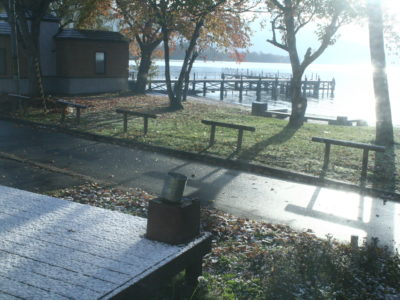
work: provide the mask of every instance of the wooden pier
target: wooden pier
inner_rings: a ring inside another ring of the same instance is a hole
[[[246,78],[242,75],[241,78],[235,78],[222,76],[221,79],[205,79],[194,78],[189,81],[189,93],[192,94],[205,96],[209,93],[219,93],[220,100],[223,100],[226,96],[228,91],[234,91],[238,92],[239,103],[243,101],[243,94],[247,94],[249,92],[256,92],[256,97],[255,101],[261,101],[261,92],[271,95],[272,99],[276,100],[280,95],[289,98],[290,96],[290,87],[291,81],[290,79],[268,78]],[[303,96],[318,98],[327,97],[334,97],[335,87],[335,79],[331,81],[311,80],[304,80],[302,83]],[[157,79],[149,82],[148,85],[148,90],[159,92],[167,92],[166,81],[162,79]],[[178,80],[171,80],[173,86]]]

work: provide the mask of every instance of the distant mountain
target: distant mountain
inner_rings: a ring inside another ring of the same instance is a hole
[[[197,60],[214,61],[236,61],[238,60],[248,62],[253,62],[276,63],[286,63],[290,62],[289,58],[288,56],[284,56],[266,53],[258,52],[241,52],[231,53],[221,52],[214,48],[210,48],[201,52]],[[171,52],[170,58],[176,60],[183,59],[185,54],[185,49],[181,48],[177,48],[172,54]]]

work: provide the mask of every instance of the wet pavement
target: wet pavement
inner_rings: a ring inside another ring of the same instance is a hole
[[[15,187],[20,189],[38,193],[46,192],[62,188],[75,186],[82,181],[78,178],[57,173],[51,171],[38,168],[16,161],[0,158],[0,185]]]
[[[206,205],[210,205],[236,215],[269,222],[287,224],[298,230],[312,229],[319,237],[329,234],[342,241],[350,241],[350,235],[369,238],[377,237],[384,243],[390,246],[395,244],[400,245],[400,203],[364,196],[353,192],[341,191],[275,179],[270,177],[218,167],[162,154],[91,141],[44,129],[37,129],[0,120],[0,152],[13,154],[17,157],[40,163],[63,170],[67,170],[113,184],[129,187],[138,187],[156,194],[160,194],[167,172],[173,171],[185,174],[189,179],[184,195],[198,198]],[[0,183],[24,189],[42,191],[64,183],[69,186],[82,180],[64,174],[50,175],[40,174],[46,170],[27,170],[24,164],[14,162],[14,168],[9,160],[0,159]]]

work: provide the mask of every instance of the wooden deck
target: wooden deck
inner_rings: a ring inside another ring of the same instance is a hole
[[[210,236],[205,233],[192,242],[186,245],[173,246],[149,240],[144,237],[146,230],[146,219],[90,206],[0,186],[0,299],[104,299],[117,298],[140,299],[136,296],[142,284],[156,284],[162,281],[163,277],[170,276],[181,270],[196,265],[210,248]]]

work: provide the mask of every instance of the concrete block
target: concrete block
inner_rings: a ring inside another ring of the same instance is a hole
[[[251,114],[255,116],[264,116],[265,112],[267,111],[268,105],[268,104],[264,102],[260,102],[256,101],[257,102],[252,102],[252,110]]]

